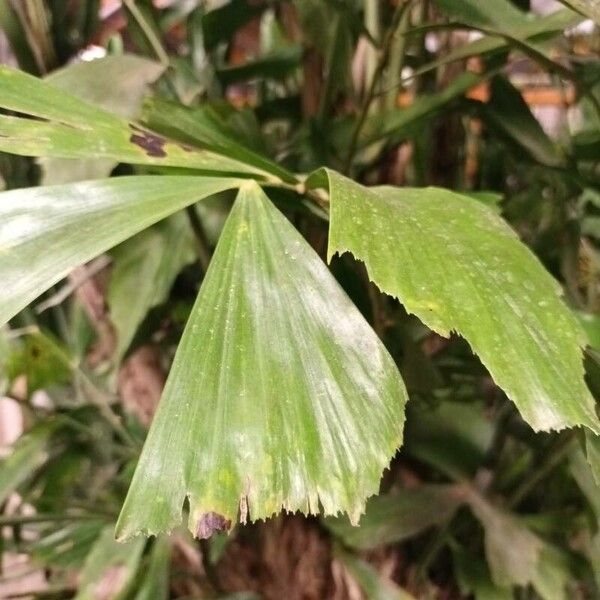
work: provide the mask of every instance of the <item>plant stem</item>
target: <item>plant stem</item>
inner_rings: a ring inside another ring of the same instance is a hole
[[[57,63],[57,58],[50,34],[50,25],[48,19],[47,8],[42,0],[10,0],[11,7],[18,18],[20,22],[40,73],[44,74],[49,72]]]
[[[401,21],[404,14],[408,9],[410,2],[406,1],[396,7],[391,24],[387,31],[383,41],[378,62],[358,117],[356,125],[353,132],[344,166],[344,172],[347,174],[350,170],[357,148],[359,137],[369,112],[370,107],[375,97],[376,91],[381,78],[388,61],[391,48],[395,33]]]
[[[525,480],[519,485],[508,499],[506,506],[510,508],[517,506],[543,479],[553,471],[569,452],[577,436],[577,431],[573,429],[561,435],[555,444],[544,456],[543,460],[529,478]]]
[[[389,88],[385,95],[384,106],[385,110],[390,111],[396,107],[398,94],[398,90],[388,85],[392,83],[391,79],[400,77],[404,66],[406,52],[407,38],[406,34],[411,22],[411,10],[405,10],[402,15],[396,32],[394,32],[389,60],[389,67],[386,73],[384,87]]]
[[[416,42],[417,52],[417,64],[421,65],[425,62],[427,54],[426,43],[425,45],[427,32],[423,30],[419,34]],[[416,19],[419,27],[421,27],[427,23],[429,12],[429,0],[421,0],[419,7],[418,14]],[[423,78],[420,76],[415,76],[413,87],[413,92],[415,96],[420,92],[423,85]],[[417,68],[415,72],[420,71]]]
[[[378,66],[378,50],[376,44],[380,43],[381,33],[381,25],[380,0],[365,0],[364,7],[364,25],[366,30],[369,34],[371,39],[375,42],[368,47],[365,59],[365,84],[368,89],[374,79]]]
[[[123,3],[127,8],[138,24],[160,62],[166,67],[168,67],[170,63],[168,55],[159,38],[156,36],[152,27],[147,21],[142,13],[135,3],[135,0],[123,0]]]

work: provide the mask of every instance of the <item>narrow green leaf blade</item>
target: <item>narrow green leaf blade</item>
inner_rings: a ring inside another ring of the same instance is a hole
[[[87,125],[73,126],[59,122],[30,119],[0,115],[0,151],[25,156],[55,157],[67,159],[101,159],[134,164],[180,167],[219,173],[241,174],[246,173],[262,175],[258,170],[247,166],[242,163],[206,150],[199,150],[170,141],[164,137],[126,121],[111,127],[100,127],[91,120]]]
[[[452,106],[455,101],[462,96],[470,89],[485,79],[485,75],[468,72],[464,72],[442,91],[431,94],[423,94],[418,101],[407,107],[394,109],[381,114],[375,114],[367,119],[365,125],[365,132],[361,137],[360,142],[362,146],[372,143],[381,139],[391,138],[395,140],[400,138],[413,128],[416,127],[426,119],[430,119],[440,112]]]
[[[600,486],[600,436],[587,431],[586,432],[585,439],[586,453],[586,457],[591,469],[594,478],[597,485]],[[599,518],[600,520],[600,513]]]
[[[96,600],[100,597],[115,600],[122,600],[126,597],[138,569],[145,543],[144,539],[136,539],[124,544],[115,541],[112,526],[106,526],[87,557],[80,575],[80,584],[75,600]]]
[[[441,525],[450,519],[464,500],[464,494],[461,487],[454,485],[436,485],[432,484],[404,490],[389,494],[373,497],[367,504],[365,513],[361,519],[358,527],[354,526],[345,517],[325,519],[326,527],[347,546],[361,550],[371,550],[382,545],[403,541],[412,537],[435,525]]]
[[[86,126],[89,122],[104,126],[112,126],[120,120],[115,116],[104,110],[53,86],[38,78],[4,65],[0,65],[0,106],[6,109],[40,118],[57,121],[73,127]]]
[[[103,158],[128,163],[184,167],[216,172],[264,174],[256,168],[219,154],[178,144],[66,92],[46,82],[17,70],[0,65],[0,107],[32,117],[37,119],[6,116],[0,116],[0,151],[27,156],[47,156],[65,158]]]
[[[31,72],[38,72],[38,66],[30,46],[27,42],[27,38],[22,26],[21,22],[14,11],[14,5],[11,7],[11,0],[0,0],[0,26],[21,69]]]
[[[487,120],[505,136],[540,163],[552,167],[564,166],[565,158],[560,154],[558,145],[547,135],[518,90],[512,84],[507,78],[498,76],[492,79],[491,84],[492,97],[489,102],[482,107],[482,115]]]
[[[562,34],[564,30],[577,24],[583,20],[581,16],[569,9],[564,9],[542,16],[536,16],[536,18],[524,21],[522,25],[517,28],[511,28],[504,37],[498,31],[498,35],[489,35],[465,44],[454,49],[443,56],[427,64],[416,71],[417,74],[430,71],[447,64],[473,56],[480,56],[508,50],[511,46],[508,36],[522,43],[521,47],[546,55],[537,42],[541,38],[545,39],[555,35]]]
[[[275,162],[247,147],[236,138],[236,129],[219,118],[217,111],[212,106],[207,105],[192,109],[179,104],[159,99],[153,98],[145,102],[143,120],[148,126],[176,139],[231,157],[243,163],[252,165],[264,172],[268,172],[285,181],[292,183],[297,181],[293,174]]]
[[[124,118],[134,118],[138,116],[139,109],[148,86],[159,78],[165,69],[164,65],[133,54],[108,56],[90,61],[75,62],[53,72],[44,79],[53,86],[72,94],[89,103]]]
[[[15,190],[0,194],[0,280],[4,286],[0,302],[0,324],[4,324],[40,294],[69,273],[74,267],[87,261],[158,221],[194,202],[221,191],[237,187],[241,181],[229,178],[178,176],[132,176],[71,184]]]
[[[154,543],[151,553],[147,571],[144,575],[141,584],[135,593],[132,600],[168,600],[169,596],[169,581],[170,563],[172,558],[171,553],[171,545],[167,537],[161,535]]]
[[[190,505],[189,528],[199,538],[228,529],[236,519],[265,519],[280,510],[332,514],[346,510],[354,523],[364,508],[365,498],[377,492],[381,474],[400,442],[406,393],[397,368],[378,338],[311,248],[254,183],[244,183],[228,219],[177,352],[162,398],[117,525],[117,535],[123,539],[142,532],[152,535],[179,525],[185,496]]]
[[[600,25],[600,0],[562,0],[563,3],[569,6],[595,21],[595,23]]]
[[[56,422],[45,422],[27,432],[17,440],[13,446],[10,454],[0,462],[0,504],[2,504],[15,489],[30,477],[33,473],[47,458],[48,454],[47,449],[48,441],[56,429]]]
[[[468,501],[474,514],[484,527],[486,557],[494,583],[498,586],[520,585],[525,586],[531,582],[536,571],[544,545],[543,541],[518,521],[513,515],[498,508],[482,496],[473,490],[468,497]]]
[[[547,69],[551,70],[563,68],[560,64],[555,62],[546,45],[541,43],[541,39],[532,39],[536,35],[531,33],[537,31],[548,33],[562,33],[561,29],[549,31],[539,23],[543,18],[523,12],[507,0],[497,0],[493,2],[483,3],[476,0],[436,0],[444,11],[456,18],[462,24],[478,29],[496,39],[504,39],[511,48],[521,51],[543,65]],[[559,19],[564,12],[567,18],[571,16],[577,18],[577,14],[569,10],[556,12]],[[550,14],[547,24],[553,25],[555,22]],[[485,46],[484,40],[477,40]],[[457,52],[461,54],[462,48],[458,48]],[[441,60],[448,60],[447,56]]]
[[[371,564],[355,555],[354,555],[339,548],[334,549],[335,556],[344,566],[349,573],[356,581],[370,600],[416,600],[413,596],[398,586],[391,580],[378,572]]]
[[[142,232],[115,248],[112,254],[112,267],[107,298],[110,309],[110,318],[117,332],[117,345],[113,359],[118,362],[124,354],[132,340],[138,327],[150,309],[165,300],[180,270],[195,259],[196,255],[190,225],[184,214],[178,214]],[[135,297],[136,303],[130,300]]]
[[[535,430],[545,430],[584,425],[595,431],[600,430],[592,396],[584,383],[581,347],[587,342],[577,320],[561,301],[559,286],[504,221],[479,202],[444,189],[366,188],[332,171],[328,171],[331,200],[330,232],[328,256],[348,251],[365,263],[370,277],[382,291],[396,297],[434,331],[446,336],[455,331],[464,337],[479,356],[496,382],[516,404],[521,413]]]
[[[510,586],[498,586],[492,581],[488,566],[484,560],[461,548],[457,547],[452,550],[453,559],[457,579],[461,593],[466,596],[472,594],[476,600],[515,600]]]
[[[96,60],[76,62],[53,72],[45,78],[45,81],[83,100],[127,119],[134,119],[138,117],[142,101],[149,85],[159,78],[165,69],[164,65],[139,56],[125,54],[104,57]],[[77,160],[47,157],[42,157],[40,161],[43,173],[42,181],[44,185],[48,185],[108,177],[116,164],[115,160],[98,158]]]
[[[518,28],[526,23],[526,14],[517,8],[508,0],[495,0],[494,2],[484,3],[474,0],[436,0],[436,4],[446,13],[460,20],[460,22],[469,25],[486,27],[493,26],[499,27],[503,29]]]

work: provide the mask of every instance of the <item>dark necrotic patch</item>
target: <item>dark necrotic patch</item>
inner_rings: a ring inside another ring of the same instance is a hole
[[[199,539],[208,539],[215,533],[224,532],[228,532],[231,527],[231,520],[227,519],[221,514],[214,512],[203,513],[198,521],[196,534]]]
[[[144,130],[134,125],[130,125],[130,127],[134,132],[130,138],[130,142],[142,148],[148,156],[155,157],[165,157],[167,154],[164,149],[166,143],[166,139],[153,133]]]

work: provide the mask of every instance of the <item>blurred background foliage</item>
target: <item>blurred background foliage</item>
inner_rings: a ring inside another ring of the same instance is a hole
[[[165,538],[116,543],[112,532],[147,428],[159,398],[173,354],[233,197],[227,192],[197,207],[205,242],[200,249],[184,216],[171,217],[81,268],[0,331],[0,503],[1,597],[162,600],[168,598],[371,599],[543,599],[600,598],[600,443],[575,431],[535,435],[460,338],[441,339],[370,284],[362,267],[346,255],[333,261],[332,272],[379,334],[399,366],[410,393],[404,446],[383,477],[380,495],[372,499],[358,529],[342,518],[315,519],[289,515],[237,528],[230,535],[197,542],[182,529]],[[439,185],[466,192],[503,215],[564,287],[568,303],[581,319],[591,341],[585,356],[589,386],[600,395],[600,79],[598,5],[592,0],[571,0],[563,4],[540,0],[204,0],[0,0],[0,61],[49,79],[56,85],[177,139],[225,151],[232,136],[250,152],[267,157],[289,170],[306,172],[326,164],[368,184]],[[37,160],[0,153],[0,188],[7,189],[120,174],[132,168],[103,161]],[[325,255],[327,215],[311,205],[290,202],[293,191],[274,190],[271,196],[320,254]]]

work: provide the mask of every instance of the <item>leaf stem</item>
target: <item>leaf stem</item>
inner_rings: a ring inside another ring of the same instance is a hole
[[[365,30],[369,33],[370,39],[374,41],[367,49],[365,60],[365,79],[367,86],[371,85],[378,67],[378,46],[381,36],[381,19],[380,0],[365,0],[364,5],[364,24]]]
[[[401,74],[405,63],[407,40],[407,32],[411,22],[411,10],[405,10],[402,15],[396,32],[394,32],[390,53],[389,62],[389,67],[385,75],[385,81],[389,82],[391,77],[397,78]],[[398,91],[392,87],[385,95],[384,104],[385,110],[389,111],[394,109],[397,103]],[[383,87],[389,87],[385,82]]]
[[[135,3],[135,0],[123,0],[123,3],[132,15],[139,26],[142,30],[145,36],[161,64],[168,68],[170,63],[168,55],[159,38],[155,34],[151,26]]]
[[[347,174],[350,170],[357,148],[359,137],[369,112],[372,103],[375,97],[377,88],[386,66],[388,62],[390,52],[396,31],[402,20],[403,15],[407,11],[411,1],[409,0],[398,5],[395,10],[391,24],[386,33],[379,56],[379,60],[372,78],[354,129],[350,143],[344,166],[344,172]]]

